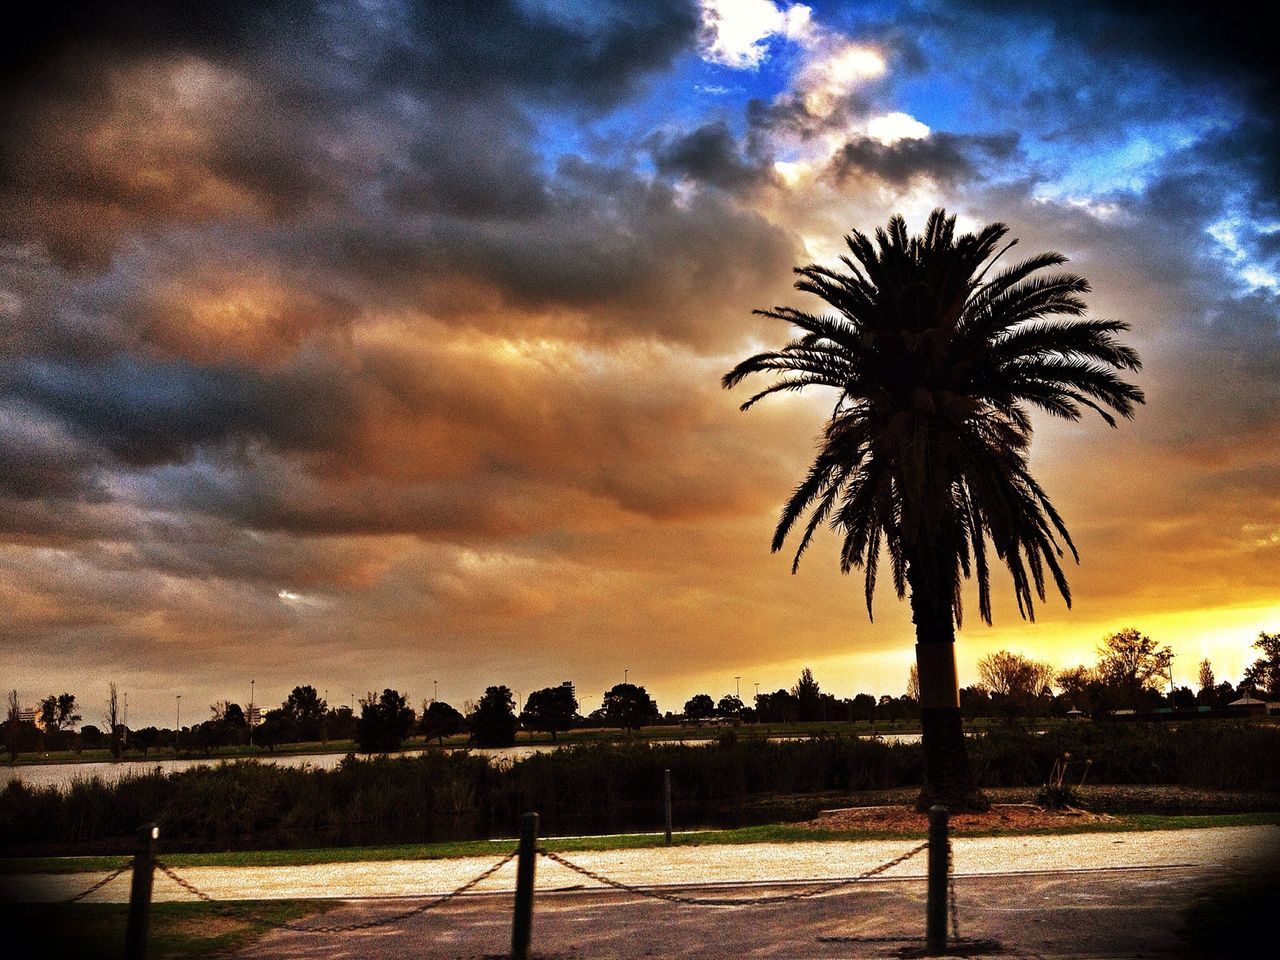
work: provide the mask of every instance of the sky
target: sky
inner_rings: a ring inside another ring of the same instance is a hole
[[[817,305],[791,288],[794,265],[832,261],[849,229],[870,230],[901,212],[914,230],[940,205],[967,229],[1002,220],[1027,253],[1058,249],[1091,281],[1091,314],[1130,322],[1148,404],[1122,426],[1038,421],[1031,462],[1081,547],[1070,610],[1053,598],[1026,624],[997,576],[993,627],[967,617],[956,648],[963,684],[983,654],[1008,648],[1062,667],[1091,662],[1104,634],[1131,625],[1174,647],[1176,680],[1192,684],[1204,656],[1221,678],[1237,680],[1259,630],[1280,630],[1280,156],[1271,55],[1240,4],[1036,4],[997,0],[787,4],[768,0],[271,2],[46,5],[32,31],[1,41],[0,131],[0,682],[26,702],[69,689],[93,722],[112,680],[130,694],[133,726],[223,699],[277,704],[296,683],[312,683],[336,704],[385,686],[461,704],[496,682],[523,693],[571,678],[588,710],[624,674],[676,711],[690,695],[788,687],[806,664],[830,693],[901,693],[914,652],[909,613],[885,585],[869,622],[857,578],[839,574],[833,534],[814,546],[796,576],[768,544],[778,510],[806,469],[832,395],[786,397],[742,413],[718,378],[741,357],[787,340],[790,331],[753,308]]]

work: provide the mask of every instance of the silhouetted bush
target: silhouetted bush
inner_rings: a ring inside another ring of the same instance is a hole
[[[544,834],[660,829],[662,818],[662,771],[670,768],[679,826],[737,826],[774,818],[763,798],[910,787],[921,783],[921,746],[825,735],[799,741],[767,741],[729,735],[707,746],[655,743],[581,745],[505,763],[464,752],[429,751],[420,755],[344,761],[337,769],[321,770],[248,761],[196,768],[174,774],[142,773],[108,785],[97,779],[80,780],[65,790],[10,784],[0,794],[0,846],[12,853],[128,851],[138,825],[155,820],[160,825],[166,849],[239,849],[425,842],[514,835],[522,811],[539,810]],[[1212,723],[1175,729],[1155,724],[1073,724],[1039,734],[1004,728],[975,737],[970,751],[985,786],[1037,786],[1047,782],[1055,761],[1065,754],[1090,763],[1089,783],[1161,784],[1280,792],[1280,727],[1255,724]]]

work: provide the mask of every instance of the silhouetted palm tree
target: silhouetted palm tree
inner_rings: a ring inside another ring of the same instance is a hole
[[[987,806],[972,777],[961,728],[954,654],[955,627],[961,623],[961,578],[976,577],[980,616],[990,624],[989,546],[1009,570],[1021,615],[1034,620],[1033,597],[1043,600],[1046,570],[1069,605],[1070,592],[1060,564],[1064,546],[1079,559],[1063,521],[1027,468],[1031,407],[1074,421],[1089,407],[1114,427],[1111,411],[1130,418],[1143,393],[1115,373],[1140,368],[1138,355],[1113,335],[1129,328],[1120,321],[1082,319],[1087,280],[1071,273],[1039,273],[1067,261],[1057,252],[1033,256],[986,279],[987,272],[1014,241],[996,250],[1009,228],[999,222],[957,238],[954,218],[937,209],[930,217],[923,235],[909,238],[904,220],[896,215],[872,240],[856,230],[846,240],[852,256],[840,258],[848,272],[814,265],[798,268],[797,289],[823,298],[836,312],[821,316],[787,307],[755,312],[797,326],[803,333],[780,350],[753,355],[723,377],[724,387],[733,387],[753,372],[772,373],[775,380],[741,406],[744,410],[771,393],[829,386],[840,393],[812,466],[783,509],[772,543],[775,552],[807,512],[793,563],[793,573],[817,528],[826,523],[842,535],[841,571],[863,567],[869,616],[882,548],[889,561],[897,595],[909,594],[916,636],[926,770],[920,806],[940,802],[961,810]]]

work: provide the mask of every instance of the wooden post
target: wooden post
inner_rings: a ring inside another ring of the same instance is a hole
[[[934,805],[929,811],[928,860],[926,922],[926,950],[929,955],[940,955],[947,952],[947,895],[949,866],[948,811],[946,807]]]
[[[671,773],[669,769],[664,769],[664,809],[665,841],[666,845],[671,845],[672,841],[672,806]]]
[[[528,960],[530,947],[536,859],[537,859],[537,839],[539,816],[536,812],[526,812],[522,818],[518,850],[517,881],[513,924],[511,960]]]
[[[158,827],[149,823],[140,829],[133,865],[130,898],[127,919],[124,960],[144,960],[146,953],[156,848],[159,835]]]

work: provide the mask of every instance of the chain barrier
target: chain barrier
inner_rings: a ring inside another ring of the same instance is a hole
[[[318,926],[311,925],[303,926],[293,922],[273,920],[235,906],[230,902],[217,900],[181,876],[172,868],[160,861],[156,861],[156,868],[183,889],[199,900],[217,905],[220,913],[272,928],[302,933],[344,933],[367,929],[399,922],[441,905],[463,894],[491,876],[516,858],[518,852],[513,850],[494,864],[451,892],[430,899],[410,909],[364,921],[349,924]]]
[[[104,887],[132,867],[132,860],[130,860],[103,878],[99,880],[80,893],[59,902],[66,903],[71,903],[76,902],[86,897]]]
[[[784,903],[821,895],[866,880],[883,873],[903,863],[927,849],[927,842],[920,844],[903,854],[854,877],[834,881],[788,894],[745,898],[692,897],[651,888],[637,886],[613,879],[575,863],[549,850],[539,849],[539,854],[554,862],[603,885],[642,896],[684,905],[732,907]]]
[[[947,845],[947,877],[948,899],[951,930],[951,938],[953,942],[958,942],[960,938],[958,922],[958,910],[954,871],[954,848],[951,840],[948,836]]]
[[[785,894],[754,897],[696,897],[631,884],[608,877],[544,848],[536,850],[539,855],[601,885],[649,898],[689,906],[738,907],[786,903],[822,895],[878,876],[904,863],[928,849],[928,842],[923,842],[896,857],[856,875]],[[352,932],[397,923],[444,904],[465,893],[495,874],[518,856],[514,849],[495,863],[452,891],[426,900],[410,909],[360,922],[338,925],[301,925],[295,922],[273,920],[209,895],[164,862],[155,860],[155,867],[182,889],[198,900],[218,906],[219,913],[271,928],[303,933],[331,934]],[[960,943],[953,849],[948,841],[947,879],[949,912],[952,943]],[[817,938],[819,942],[899,943],[923,941],[923,937],[905,936],[830,936]],[[131,859],[80,893],[60,902],[69,903],[79,901],[104,887],[131,868],[133,864]]]
[[[957,896],[954,875],[954,847],[948,838],[947,889],[951,932],[949,944],[952,949],[964,949],[990,947],[998,948],[997,942],[990,940],[962,940],[959,933]],[[821,943],[857,943],[861,944],[926,943],[928,938],[921,936],[868,935],[847,935],[845,936],[818,936],[817,941]]]

